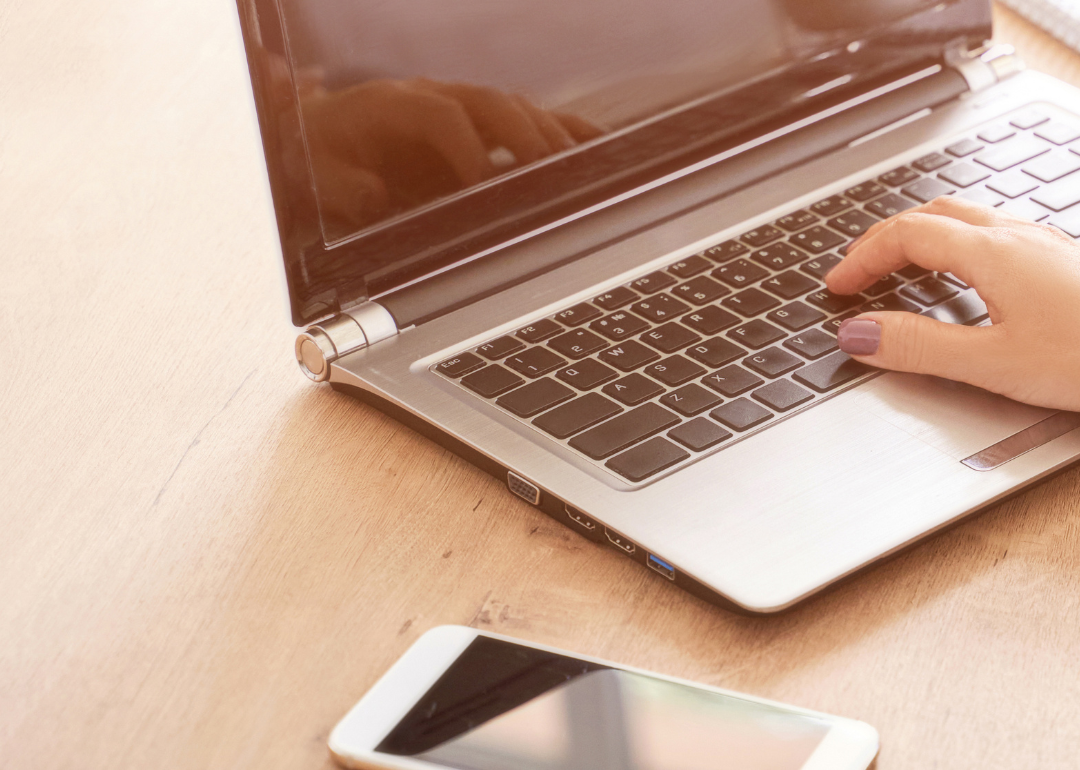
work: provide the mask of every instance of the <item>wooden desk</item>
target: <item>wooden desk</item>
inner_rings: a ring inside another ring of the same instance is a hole
[[[356,401],[309,384],[296,369],[277,272],[275,235],[232,4],[221,1],[36,3],[14,1],[0,11],[0,344],[6,353],[0,379],[0,764],[7,768],[324,768],[327,732],[384,669],[423,631],[439,623],[468,624],[868,721],[882,732],[881,770],[941,768],[1076,768],[1080,752],[1080,469],[1066,473],[788,614],[763,620],[735,616],[695,600],[611,551],[595,547],[508,494],[503,485]],[[1017,44],[1031,64],[1080,85],[1080,58],[1001,9],[998,37]]]

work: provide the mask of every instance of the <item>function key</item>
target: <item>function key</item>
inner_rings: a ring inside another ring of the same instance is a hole
[[[623,411],[621,407],[598,393],[589,393],[555,408],[533,420],[533,424],[558,439],[564,439]]]
[[[624,377],[608,384],[603,387],[603,393],[628,406],[635,406],[644,402],[663,392],[664,388],[656,382],[638,373],[632,373]]]
[[[834,267],[843,260],[838,256],[833,254],[827,254],[814,259],[801,266],[800,270],[810,275],[820,279],[824,279],[825,275]]]
[[[763,384],[763,380],[757,376],[733,364],[703,378],[701,383],[727,397],[735,397]]]
[[[899,187],[919,178],[919,174],[906,166],[901,166],[878,177],[879,182],[888,186]]]
[[[777,228],[770,225],[765,225],[743,234],[741,238],[744,242],[756,248],[763,246],[782,237],[785,233]]]
[[[859,209],[855,209],[828,220],[827,224],[831,227],[851,238],[859,237],[879,220],[871,215]]]
[[[1000,142],[1015,136],[1016,132],[1010,127],[1003,125],[990,126],[984,129],[978,134],[978,138],[985,142],[993,144]]]
[[[712,276],[736,288],[741,288],[768,276],[770,272],[741,258],[718,268],[711,273]]]
[[[924,156],[913,161],[911,165],[921,171],[929,173],[950,163],[952,159],[942,154],[934,152]]]
[[[1049,120],[1048,116],[1041,112],[1035,109],[1026,109],[1013,117],[1010,121],[1011,125],[1024,130],[1029,129],[1042,124]]]
[[[939,173],[940,178],[957,186],[963,188],[969,187],[974,184],[988,178],[991,175],[983,169],[966,162],[959,162]]]
[[[591,329],[614,341],[620,341],[647,328],[647,322],[627,312],[615,312],[589,325]]]
[[[520,417],[531,417],[549,408],[572,398],[576,394],[571,389],[549,378],[545,378],[530,383],[497,399],[495,403]]]
[[[746,324],[731,330],[727,334],[730,338],[755,350],[765,347],[787,336],[785,332],[760,319],[754,319]]]
[[[790,241],[814,255],[822,253],[845,242],[844,238],[821,226],[814,226],[790,237]]]
[[[867,204],[866,207],[869,211],[882,218],[886,218],[892,216],[908,209],[912,208],[917,204],[894,193],[890,193]]]
[[[683,424],[671,431],[667,435],[693,451],[703,451],[731,437],[731,433],[722,428],[714,422],[703,416]]]
[[[784,350],[777,347],[770,347],[745,359],[743,365],[768,378],[774,378],[798,368],[803,365],[803,361]]]
[[[477,369],[484,365],[484,361],[480,358],[472,353],[466,352],[442,362],[436,366],[436,371],[449,377],[459,377]]]
[[[659,402],[665,406],[685,416],[694,416],[721,403],[721,397],[697,384],[689,384],[660,398]]]
[[[595,307],[587,303],[581,303],[554,315],[555,320],[572,327],[577,326],[602,315],[601,311]]]
[[[683,279],[687,279],[712,267],[712,262],[699,255],[694,255],[681,260],[668,267],[669,272]]]
[[[630,371],[659,358],[658,354],[653,350],[634,340],[628,340],[605,351],[598,356],[602,361],[623,371]]]
[[[819,358],[838,349],[836,338],[818,329],[809,329],[790,338],[783,343],[785,347],[809,359],[814,360]]]
[[[1040,127],[1035,133],[1035,135],[1058,145],[1062,145],[1071,142],[1080,137],[1080,128],[1074,124],[1066,123],[1062,121],[1052,121]]]
[[[566,364],[565,360],[550,350],[542,347],[533,347],[519,354],[509,357],[504,363],[512,369],[531,378],[538,377]]]
[[[599,336],[586,329],[575,329],[549,340],[548,345],[559,353],[572,359],[579,359],[607,346],[607,342]]]
[[[741,319],[737,316],[716,306],[707,306],[683,317],[680,321],[687,326],[704,335],[711,335],[740,323]]]
[[[746,245],[737,240],[729,240],[705,250],[702,254],[707,257],[718,263],[723,263],[741,254],[746,253],[749,249]]]
[[[965,157],[982,149],[984,145],[970,138],[966,138],[952,144],[945,148],[945,152],[956,157]]]
[[[733,430],[741,432],[757,426],[772,418],[772,413],[746,398],[741,398],[718,407],[711,412],[710,416]]]
[[[611,311],[638,299],[640,295],[626,287],[619,286],[593,299],[593,303],[597,305],[604,310]]]
[[[657,271],[629,283],[630,287],[635,290],[644,294],[651,294],[675,283],[677,280],[662,271]]]
[[[521,339],[529,343],[537,343],[562,331],[564,327],[551,319],[540,319],[540,320],[517,331],[516,335]]]
[[[778,380],[755,391],[751,396],[777,412],[785,412],[812,399],[813,394],[788,380]]]
[[[926,305],[935,305],[958,294],[958,290],[953,286],[929,275],[899,290],[903,295]]]
[[[783,270],[791,266],[802,262],[809,258],[808,254],[786,243],[775,243],[753,253],[752,259],[756,262],[774,270]],[[809,232],[821,229],[816,227]]]
[[[658,323],[691,310],[690,306],[665,294],[659,294],[636,303],[631,306],[630,310],[653,322]]]
[[[606,466],[633,482],[641,481],[686,459],[690,456],[686,451],[664,438],[658,436],[607,461]]]
[[[705,304],[730,293],[730,289],[706,276],[700,276],[671,290],[672,294],[695,305]]]
[[[694,343],[701,339],[697,334],[675,322],[671,322],[663,325],[644,334],[639,339],[665,353],[670,353]]]
[[[558,371],[554,376],[580,390],[589,390],[618,376],[616,371],[591,358],[587,358]]]
[[[490,360],[496,360],[501,359],[523,348],[524,344],[519,340],[509,336],[504,336],[490,342],[477,348],[477,353]]]
[[[853,206],[852,202],[839,195],[833,195],[810,206],[811,211],[823,217],[830,217]]]
[[[862,202],[869,200],[887,191],[885,187],[875,182],[866,182],[850,188],[845,192],[845,195],[855,201]]]
[[[795,232],[804,228],[818,221],[818,217],[807,210],[799,210],[777,220],[774,224],[778,227],[788,232]]]
[[[485,398],[493,398],[513,389],[524,382],[522,378],[501,366],[491,365],[485,368],[468,375],[461,379],[462,384]]]
[[[648,375],[671,387],[680,385],[705,374],[707,370],[681,356],[675,355],[647,367],[642,371]]]
[[[952,194],[956,192],[956,188],[938,179],[927,177],[902,189],[904,194],[921,202],[926,203],[938,197]]]

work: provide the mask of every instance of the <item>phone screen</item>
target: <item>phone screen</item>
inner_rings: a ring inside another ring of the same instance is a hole
[[[599,665],[486,637],[478,637],[381,742],[375,751],[414,758],[460,770],[713,770],[719,766],[733,770],[800,770],[831,727],[826,721],[780,708]]]

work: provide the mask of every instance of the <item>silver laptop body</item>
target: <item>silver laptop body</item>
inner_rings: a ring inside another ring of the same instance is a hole
[[[290,49],[290,4],[241,0],[239,4],[289,279],[300,366],[308,376],[374,405],[506,482],[509,490],[588,539],[623,553],[685,590],[724,607],[752,613],[776,612],[1080,460],[1080,417],[1016,403],[965,385],[917,375],[864,371],[821,393],[797,375],[825,358],[798,359],[795,371],[759,376],[767,384],[782,379],[809,395],[807,402],[780,409],[753,393],[716,396],[720,405],[740,401],[771,414],[763,424],[737,429],[708,415],[682,415],[669,408],[673,384],[643,403],[675,421],[637,441],[669,454],[648,476],[634,481],[627,446],[590,453],[588,441],[555,436],[536,414],[517,415],[500,396],[483,397],[464,383],[470,373],[498,365],[528,385],[540,379],[482,355],[495,340],[522,348],[523,330],[633,283],[735,240],[935,154],[955,165],[996,172],[980,162],[1020,142],[1051,142],[1043,152],[1067,153],[1071,144],[1038,137],[1039,126],[1080,126],[1080,90],[1020,67],[1011,51],[975,45],[988,37],[989,4],[975,0],[932,5],[916,0],[880,4],[892,14],[869,20],[875,34],[834,25],[825,33],[833,50],[845,40],[852,55],[882,30],[924,31],[952,12],[970,21],[971,34],[939,43],[938,61],[921,60],[894,79],[878,77],[856,91],[801,111],[788,124],[765,123],[676,168],[667,166],[602,200],[538,219],[498,244],[444,230],[360,280],[346,251],[373,234],[391,244],[417,237],[410,218],[439,208],[441,198],[357,227],[357,237],[329,238],[323,200],[297,198],[282,179],[313,172],[298,54]],[[577,391],[561,375],[579,360],[563,354],[563,367],[545,374],[555,409],[590,392],[628,414],[636,409],[602,386]],[[701,416],[721,441],[704,449],[686,448],[671,432]],[[1007,199],[982,181],[953,190],[1016,208],[1039,206],[1037,190]],[[1069,231],[1069,209],[1045,209],[1041,217]],[[342,291],[314,266],[319,259],[335,264]],[[837,0],[820,4],[824,15],[861,6]],[[929,189],[946,182],[934,168],[920,173]],[[301,225],[322,213],[322,226],[314,237]],[[1063,190],[1066,178],[1038,182],[1042,190]],[[786,355],[797,349],[794,330],[778,347]],[[883,184],[882,190],[915,201],[904,189]],[[980,150],[947,153],[966,139]],[[701,338],[736,339],[729,328]],[[949,292],[971,298],[970,290],[949,284]],[[693,360],[706,376],[718,368]],[[1024,173],[1023,161],[1000,171]],[[741,368],[755,366],[750,348]],[[595,329],[592,322],[559,330]],[[960,322],[986,323],[973,313]],[[500,177],[479,187],[497,189]],[[602,146],[603,136],[581,146]],[[917,312],[935,311],[912,302]]]

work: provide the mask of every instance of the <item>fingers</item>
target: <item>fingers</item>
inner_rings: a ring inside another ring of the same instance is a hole
[[[970,327],[948,324],[917,314],[902,312],[865,313],[842,323],[837,339],[841,350],[863,362],[883,369],[933,375],[984,387],[989,383],[1004,382],[1005,378],[996,370],[1010,358],[1004,354],[1004,331],[999,327]]]

